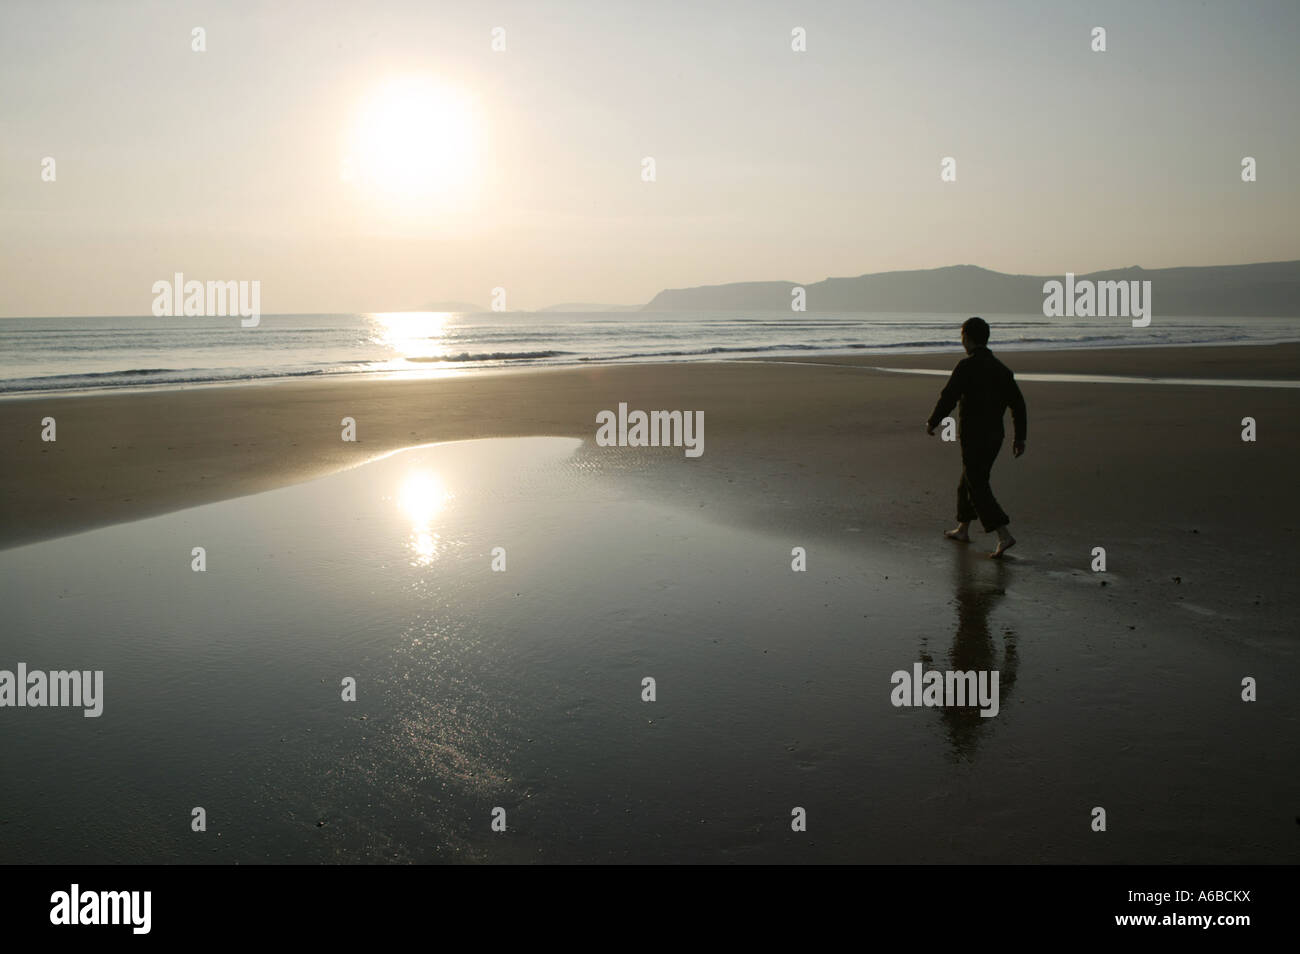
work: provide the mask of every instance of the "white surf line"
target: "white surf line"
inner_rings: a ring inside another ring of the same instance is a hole
[[[1102,383],[1270,388],[1300,388],[1300,380],[1165,378],[1110,375],[1034,373],[1015,372],[1016,381],[1067,383]],[[762,363],[792,365],[807,365],[881,371],[893,373],[926,375],[947,377],[951,375],[951,370],[885,367],[819,362],[787,361],[769,361],[761,359],[744,363]]]

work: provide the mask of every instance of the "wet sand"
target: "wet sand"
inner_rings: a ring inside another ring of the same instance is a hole
[[[588,454],[571,438],[465,442],[399,452],[372,464],[277,490],[0,552],[0,589],[8,611],[0,655],[7,665],[103,670],[102,714],[89,720],[76,709],[1,709],[0,856],[9,861],[78,863],[565,862],[1273,862],[1294,860],[1296,707],[1287,697],[1300,669],[1289,647],[1234,639],[1221,616],[1201,631],[1184,625],[1194,614],[1126,569],[1098,579],[1039,556],[997,562],[947,543],[899,548],[863,533],[828,538],[753,530],[671,492],[629,480],[619,448]],[[914,667],[999,672],[998,709],[893,706],[893,674]],[[1260,703],[1238,700],[1241,674],[1260,679]],[[791,571],[791,547],[806,548],[807,570]],[[206,571],[192,571],[192,546],[206,547]],[[1093,808],[1106,808],[1107,832],[1091,831]],[[206,810],[207,831],[190,830],[193,808]],[[343,678],[356,679],[356,701],[344,701]],[[797,809],[806,812],[807,831],[790,829]],[[492,831],[494,810],[504,810],[505,832]]]
[[[398,687],[414,672],[418,686],[373,711],[391,728],[390,755],[370,760],[363,731],[340,737],[322,700],[317,724],[262,700],[289,742],[256,737],[267,802],[346,819],[342,843],[281,832],[286,816],[269,807],[251,829],[284,851],[260,857],[251,839],[212,860],[367,859],[1050,861],[1295,861],[1298,725],[1295,555],[1299,522],[1292,502],[1300,394],[1285,389],[1025,382],[1030,421],[1027,455],[998,459],[993,483],[1020,542],[1003,564],[945,540],[959,468],[957,448],[922,432],[941,380],[869,369],[886,361],[867,356],[812,364],[744,362],[557,370],[430,381],[343,381],[0,401],[6,626],[2,649],[10,666],[44,647],[101,645],[159,665],[159,684],[201,682],[212,653],[238,670],[238,648],[284,655],[254,679],[285,686],[298,641],[323,628],[337,669],[373,640],[378,677]],[[481,489],[460,478],[476,567],[503,533],[547,570],[509,599],[459,575],[404,579],[426,609],[402,601],[371,575],[395,558],[383,545],[412,543],[369,513],[371,476],[403,457],[335,474],[412,443],[527,434],[570,437],[561,473],[501,458]],[[1030,372],[1292,378],[1298,347],[1005,354],[1013,369]],[[937,668],[1000,668],[1004,701],[999,716],[889,705],[889,674],[924,659]],[[705,454],[692,460],[678,448],[596,448],[594,415],[619,405],[705,411]],[[185,587],[192,520],[240,553],[238,581],[173,604],[158,583],[176,568],[166,541],[182,548]],[[463,777],[432,830],[400,819],[453,782],[418,766],[499,755],[494,737],[522,750],[545,738],[550,752],[496,765],[500,786],[473,791]],[[50,859],[148,858],[148,836],[114,851],[13,818],[0,831],[6,855],[37,846]],[[661,736],[644,736],[636,685],[648,664],[689,685],[689,706]],[[484,798],[544,799],[541,826],[504,849],[477,833]],[[44,761],[85,743],[82,733],[42,750],[25,734],[8,740],[5,764],[43,763],[44,793],[74,811],[64,769]],[[456,686],[475,690],[480,720],[463,727],[468,754],[418,719]],[[463,637],[453,669],[400,669],[420,622]],[[174,697],[143,685],[128,693],[136,721],[118,745],[167,716]],[[148,831],[129,799],[150,799],[150,776],[123,775],[119,815]],[[785,841],[791,806],[814,800],[818,825],[804,842]],[[540,640],[502,674],[493,665],[523,630]],[[231,719],[192,725],[227,757]],[[104,618],[127,646],[86,632],[87,620]],[[184,839],[154,857],[204,861]],[[324,773],[338,794],[312,802],[304,792]],[[916,367],[950,367],[956,355],[891,360]],[[1108,835],[1087,828],[1094,805],[1112,813]],[[287,730],[299,724],[327,734],[324,749]],[[43,416],[58,418],[58,443],[38,439]],[[1259,680],[1259,702],[1240,701],[1242,677]],[[357,419],[359,442],[340,441],[341,417]],[[790,572],[794,546],[807,548],[808,574]],[[241,602],[275,560],[274,584]],[[1258,421],[1258,441],[1240,440],[1244,416]],[[225,817],[248,818],[242,788]],[[375,797],[389,821],[361,818]],[[1090,569],[1097,546],[1106,548],[1107,572]],[[275,775],[286,750],[300,773]]]

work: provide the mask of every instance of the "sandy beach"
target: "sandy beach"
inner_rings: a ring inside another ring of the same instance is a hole
[[[877,372],[872,366],[949,369],[961,355],[828,358],[808,361],[658,364],[475,374],[451,379],[286,381],[245,386],[18,398],[0,401],[0,441],[7,450],[0,464],[0,547],[14,545],[269,489],[361,463],[387,451],[432,442],[491,437],[550,435],[593,439],[596,412],[626,402],[630,407],[699,409],[705,411],[707,451],[695,461],[665,450],[623,450],[631,473],[663,472],[686,493],[708,481],[725,485],[727,503],[764,524],[836,529],[854,521],[882,534],[904,536],[949,518],[958,465],[950,450],[920,429],[943,382],[937,378]],[[1199,531],[1227,547],[1234,536],[1268,552],[1296,533],[1296,518],[1279,506],[1296,446],[1295,394],[1284,390],[1026,382],[1031,419],[1028,452],[1023,461],[1000,460],[996,474],[1014,522],[1042,539],[1084,530],[1093,535]],[[1300,344],[1263,347],[1124,349],[1005,353],[1016,371],[1173,377],[1287,379],[1300,362]],[[1260,421],[1261,440],[1243,445],[1240,422],[1247,415]],[[58,442],[41,442],[41,419],[56,418]],[[345,415],[357,420],[357,442],[339,439]]]
[[[943,378],[872,370],[873,366],[950,368],[959,355],[768,362],[686,363],[471,375],[452,379],[316,381],[0,401],[0,441],[9,449],[0,465],[0,545],[12,546],[279,487],[347,468],[403,447],[480,437],[571,436],[627,480],[688,507],[708,508],[761,531],[836,536],[860,532],[895,546],[926,546],[952,519],[960,465],[956,445],[925,435],[921,424],[932,408]],[[1263,615],[1253,630],[1287,631],[1286,596],[1297,593],[1289,564],[1300,522],[1287,503],[1298,444],[1296,391],[1287,389],[1024,381],[1030,420],[1027,454],[1013,461],[1007,445],[994,470],[994,485],[1021,542],[1018,551],[1065,569],[1088,566],[1092,548],[1106,545],[1113,570],[1140,573],[1161,585],[1195,578],[1198,597]],[[1022,372],[1218,378],[1289,379],[1300,362],[1300,344],[1263,347],[1112,349],[1004,354],[1013,369]],[[703,410],[706,452],[692,460],[675,448],[595,448],[596,413],[624,402],[631,408]],[[57,420],[57,442],[40,441],[40,421],[48,415]],[[357,442],[340,440],[344,416],[357,420]],[[1242,442],[1242,420],[1258,421],[1259,440]]]
[[[1296,514],[1287,506],[1297,445],[1295,389],[1027,381],[1028,453],[999,458],[992,481],[1020,541],[1004,562],[945,540],[959,467],[956,446],[923,433],[942,378],[875,370],[870,359],[597,367],[418,381],[356,379],[0,401],[5,597],[11,611],[5,659],[105,669],[107,704],[100,720],[33,719],[0,747],[6,763],[25,765],[0,794],[23,824],[0,826],[0,850],[14,861],[502,861],[1273,862],[1293,859],[1298,709],[1285,690],[1300,674],[1294,626]],[[1017,372],[1289,379],[1300,346],[1003,355]],[[986,721],[973,708],[927,712],[890,706],[889,674],[919,664],[1001,672],[1001,711]],[[595,446],[595,414],[619,405],[704,411],[704,451]],[[222,841],[196,841],[166,820],[199,799],[222,821]],[[440,502],[404,503],[412,469],[447,482],[446,514]],[[495,841],[481,818],[497,804],[521,820],[515,838]],[[335,685],[340,673],[361,673],[364,706],[339,708]],[[809,807],[817,837],[789,841],[789,806]],[[1113,813],[1114,839],[1099,839],[1087,826],[1095,804]],[[635,693],[646,672],[664,687],[652,714]],[[207,544],[215,572],[190,573],[189,547]],[[955,356],[892,358],[895,366],[949,367]],[[509,575],[486,572],[495,545],[511,551]],[[59,820],[100,810],[97,821],[70,835]],[[1260,702],[1239,700],[1242,677],[1259,680]],[[44,416],[57,418],[57,443],[38,439]],[[792,547],[806,549],[808,573],[791,573]],[[359,441],[340,440],[342,417],[356,418]],[[1244,416],[1258,421],[1258,441],[1240,440]],[[1093,548],[1106,548],[1107,572],[1092,572]],[[549,436],[539,444],[476,439]]]

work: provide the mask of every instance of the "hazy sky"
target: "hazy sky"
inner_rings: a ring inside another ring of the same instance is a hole
[[[504,286],[509,308],[533,308],[564,301],[642,303],[664,287],[769,279],[813,282],[829,276],[968,263],[1008,272],[1058,274],[1111,267],[1227,264],[1300,258],[1300,2],[1272,2],[813,2],[364,2],[4,2],[0,7],[0,315],[149,314],[153,282],[183,271],[188,279],[260,280],[263,313],[398,310],[445,298],[488,304],[493,286]],[[375,144],[442,177],[408,202],[379,182]],[[393,81],[412,77],[441,91],[433,100],[392,98]],[[1258,160],[1258,182],[1241,182],[1241,157]],[[1090,51],[1092,27],[1107,28],[1107,53]],[[940,160],[957,159],[957,182],[940,182]],[[792,28],[806,29],[807,52],[791,51]],[[642,181],[642,158],[654,157],[657,181]],[[492,51],[492,28],[505,28],[505,52]],[[56,181],[42,181],[43,158],[55,158]],[[192,51],[194,27],[205,30],[206,53]]]

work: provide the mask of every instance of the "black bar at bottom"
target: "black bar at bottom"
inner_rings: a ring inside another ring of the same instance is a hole
[[[696,922],[703,930],[745,933],[804,929],[830,939],[827,932],[902,929],[942,935],[978,928],[989,939],[1100,935],[1178,943],[1196,936],[1227,942],[1291,935],[1295,925],[1295,866],[1254,867],[878,866],[786,869],[780,872],[712,871],[699,883],[692,868],[592,875],[581,870],[549,875],[541,882],[506,880],[474,870],[401,867],[266,867],[10,867],[0,907],[6,938],[73,936],[78,942],[235,941],[288,933],[296,943],[370,940],[407,931],[435,942],[437,928],[520,927],[537,939],[554,932],[571,940],[623,923],[631,933],[655,935],[676,922]]]

